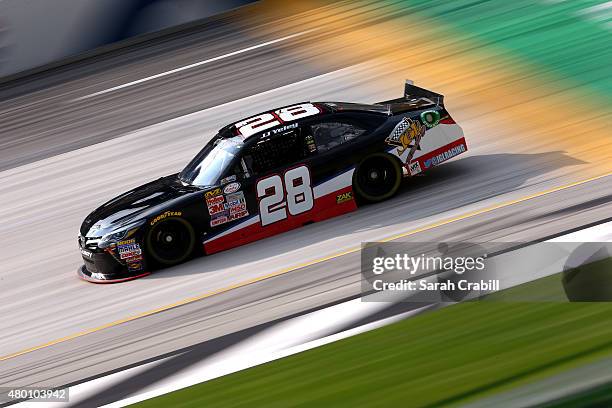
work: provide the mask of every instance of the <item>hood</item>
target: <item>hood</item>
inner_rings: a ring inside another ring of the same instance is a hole
[[[99,237],[120,227],[134,222],[149,216],[151,212],[156,211],[166,203],[174,199],[200,189],[190,186],[185,186],[178,178],[176,173],[140,186],[116,197],[101,206],[88,215],[82,224],[80,230],[81,235],[89,237]]]

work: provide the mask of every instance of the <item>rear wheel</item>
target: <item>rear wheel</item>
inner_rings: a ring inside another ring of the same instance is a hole
[[[149,255],[157,262],[165,266],[174,265],[184,261],[192,254],[195,244],[195,233],[193,228],[188,222],[181,218],[170,218],[159,222],[149,230],[146,236],[146,245]]]
[[[387,154],[382,153],[378,153],[366,157],[358,166],[353,177],[353,185],[355,190],[360,197],[366,201],[371,202],[377,202],[382,201],[391,197],[397,192],[401,184],[402,176],[402,171],[400,166],[395,158]]]

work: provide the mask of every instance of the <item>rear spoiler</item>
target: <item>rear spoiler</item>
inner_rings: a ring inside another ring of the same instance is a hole
[[[396,104],[400,104],[413,103],[418,105],[429,102],[439,106],[444,106],[444,96],[434,92],[414,85],[413,80],[406,80],[404,91],[404,97],[377,103],[383,105],[387,104],[391,105]]]
[[[417,99],[421,98],[425,98],[430,100],[437,105],[444,105],[444,96],[440,94],[434,92],[420,87],[415,86],[413,80],[406,80],[404,91],[404,99],[407,100]]]

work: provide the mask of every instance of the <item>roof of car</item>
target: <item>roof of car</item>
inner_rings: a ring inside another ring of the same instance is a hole
[[[376,104],[363,104],[359,103],[337,102],[320,102],[319,105],[324,105],[330,108],[333,112],[344,111],[362,111],[388,114],[388,107],[384,105]]]
[[[365,112],[383,114],[389,114],[389,110],[388,106],[379,104],[366,104],[343,102],[302,102],[305,103],[311,103],[319,108],[321,112],[319,115],[326,115],[331,113],[346,112]],[[226,126],[219,130],[219,134],[223,137],[231,137],[236,135],[235,128],[235,124],[239,122],[239,120]],[[273,112],[284,107],[280,107],[272,110],[264,111],[255,115],[252,115],[246,118],[242,119],[243,120],[260,115]],[[297,104],[287,105],[292,106]]]

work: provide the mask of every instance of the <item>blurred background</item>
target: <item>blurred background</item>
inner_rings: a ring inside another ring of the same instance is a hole
[[[252,0],[130,0],[2,0],[0,6],[0,77],[9,75],[34,68],[120,41],[202,19],[252,2]]]
[[[209,347],[209,341],[360,295],[358,259],[347,258],[316,264],[312,260],[347,250],[364,241],[381,239],[410,231],[407,241],[531,242],[609,219],[612,209],[612,68],[612,2],[589,0],[450,0],[261,1],[131,0],[0,0],[0,197],[0,233],[5,253],[0,269],[2,327],[0,333],[0,384],[72,384],[189,347]],[[401,96],[405,79],[445,95],[445,105],[465,133],[469,151],[426,176],[407,182],[396,198],[343,217],[165,270],[129,284],[97,287],[78,281],[74,272],[82,262],[74,241],[82,219],[100,203],[149,180],[179,171],[220,127],[265,110],[306,100],[340,100],[371,103]],[[211,384],[210,405],[245,395],[244,406],[287,406],[299,396],[307,403],[341,406],[333,397],[340,394],[346,406],[360,406],[366,398],[402,405],[407,400],[423,406],[456,405],[516,389],[520,395],[560,395],[579,381],[606,380],[606,395],[612,395],[612,317],[609,304],[503,304],[468,303],[412,319],[386,332],[374,331],[353,347],[354,356],[376,356],[366,362],[343,352],[341,342],[318,357],[306,354],[280,368],[270,366]],[[128,322],[125,316],[146,316],[149,311],[205,294],[219,293],[192,305]],[[312,266],[254,285],[240,286],[264,273],[291,269],[296,263]],[[100,392],[88,407],[110,402],[111,392]],[[125,395],[137,392],[135,382],[126,381]],[[476,406],[503,406],[498,399]],[[530,288],[538,293],[551,282]],[[451,223],[460,214],[476,214]],[[399,345],[397,360],[389,348]],[[534,383],[537,389],[521,389],[526,383]],[[167,374],[152,373],[156,381]]]

